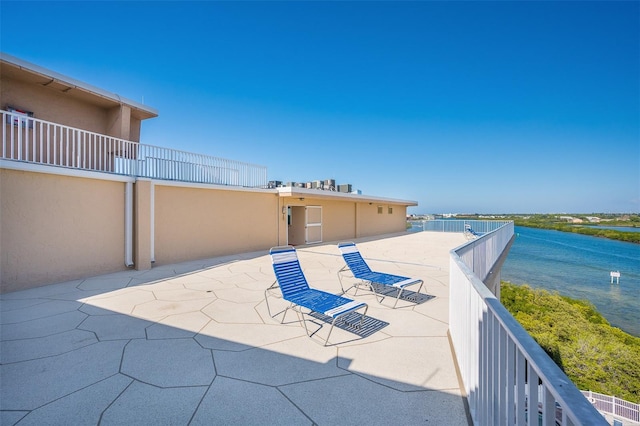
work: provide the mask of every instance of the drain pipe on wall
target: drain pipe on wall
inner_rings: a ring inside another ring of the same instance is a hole
[[[125,222],[124,226],[125,230],[125,263],[126,267],[131,267],[134,265],[133,260],[133,232],[132,228],[133,218],[133,182],[125,182]]]
[[[155,202],[155,187],[153,181],[151,181],[150,188],[150,261],[152,264],[155,263]]]

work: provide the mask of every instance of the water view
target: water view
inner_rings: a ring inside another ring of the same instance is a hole
[[[636,336],[640,336],[640,245],[572,233],[515,226],[516,238],[502,270],[502,280],[518,284],[527,284],[534,288],[543,288],[572,298],[589,300],[612,325]],[[611,284],[610,271],[620,271],[620,284]]]

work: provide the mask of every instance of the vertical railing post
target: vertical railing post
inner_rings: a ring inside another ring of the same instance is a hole
[[[5,124],[6,120],[6,115],[3,111],[0,115],[1,115],[2,121],[2,158],[6,158],[6,142],[7,144],[6,137],[6,131],[7,125]]]
[[[504,367],[506,372],[505,393],[505,397],[504,395],[506,405],[505,409],[506,423],[504,424],[514,424],[516,418],[515,414],[516,400],[516,370],[515,366],[516,360],[516,349],[515,344],[505,332],[506,346],[505,350],[506,362]]]
[[[526,388],[526,359],[523,353],[518,349],[516,349],[516,358],[515,362],[516,374],[516,417],[515,424],[520,425],[525,424]]]
[[[505,371],[505,367],[508,365],[507,356],[507,339],[506,330],[498,325],[497,329],[498,333],[498,355],[496,358],[496,363],[498,378],[497,400],[500,401],[500,408],[496,414],[499,424],[507,424],[506,409],[504,404],[507,400],[506,392],[508,371]]]
[[[249,187],[265,187],[267,183],[267,171],[265,167],[198,154],[141,144],[33,118],[27,118],[2,110],[0,114],[3,122],[1,158],[88,170],[134,175],[144,174],[151,178],[197,182]]]
[[[539,400],[538,395],[538,388],[539,378],[537,373],[533,367],[529,362],[528,367],[527,373],[528,377],[528,414],[527,424],[538,426],[538,404]]]
[[[22,120],[18,117],[17,121],[18,123],[18,141],[17,150],[18,160],[23,160],[22,156],[22,152],[23,130]]]

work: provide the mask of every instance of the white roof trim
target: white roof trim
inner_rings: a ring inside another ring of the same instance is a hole
[[[281,197],[292,196],[290,197],[329,198],[342,199],[367,202],[371,202],[391,204],[396,204],[410,206],[415,206],[419,205],[416,201],[377,197],[362,194],[346,193],[335,191],[294,187],[278,187],[277,189]]]
[[[145,111],[151,114],[158,115],[158,111],[154,108],[120,96],[118,94],[112,93],[91,85],[31,63],[2,52],[0,52],[0,60],[16,66],[20,68],[46,76],[65,84],[99,96],[105,98],[134,107],[134,108]]]
[[[135,177],[120,175],[104,172],[91,171],[64,167],[18,161],[0,159],[0,169],[5,169],[29,172],[51,174],[73,177],[93,179],[123,182],[134,182],[136,181]]]

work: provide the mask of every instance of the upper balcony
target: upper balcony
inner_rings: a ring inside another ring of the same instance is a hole
[[[37,164],[87,171],[104,172],[127,176],[187,182],[259,188],[265,188],[267,184],[267,168],[263,166],[144,144],[84,130],[30,117],[23,112],[2,110],[2,150],[0,158]]]

